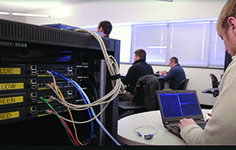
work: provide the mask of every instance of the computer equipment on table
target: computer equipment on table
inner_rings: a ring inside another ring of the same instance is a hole
[[[185,118],[193,118],[198,125],[203,128],[204,128],[206,123],[203,116],[199,102],[197,95],[195,90],[173,90],[169,91],[157,91],[157,98],[159,105],[163,124],[165,128],[166,128],[171,132],[180,137],[179,120]]]

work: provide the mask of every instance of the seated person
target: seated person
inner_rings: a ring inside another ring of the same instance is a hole
[[[135,87],[138,79],[142,76],[149,74],[154,74],[153,70],[151,66],[152,65],[147,64],[146,61],[146,54],[145,50],[141,49],[139,49],[134,52],[135,54],[134,61],[133,65],[129,68],[128,73],[123,77],[121,79],[124,84],[127,85],[127,92],[119,99],[122,100],[132,100],[134,92]]]
[[[112,29],[112,25],[110,21],[104,20],[105,21],[101,21],[98,26],[97,31],[98,29],[98,32],[102,33],[102,36],[105,37],[109,37],[110,32],[111,34]]]
[[[229,53],[232,57],[232,62],[230,63],[225,71],[220,84],[219,91],[219,95],[216,102],[213,107],[211,117],[208,121],[204,129],[198,126],[195,121],[191,118],[186,119],[186,118],[180,120],[180,124],[179,125],[181,132],[180,131],[181,136],[186,143],[192,145],[236,145],[236,121],[235,117],[236,109],[235,99],[236,81],[235,74],[236,76],[236,33],[236,0],[228,0],[223,7],[217,20],[217,30],[218,34],[224,42],[225,46],[225,51]]]
[[[186,79],[185,73],[183,69],[178,62],[178,58],[174,57],[171,57],[170,60],[169,64],[171,68],[168,72],[161,71],[160,74],[160,75],[164,76],[164,80],[169,82],[169,85],[170,89],[174,90],[178,90],[179,87],[181,83],[184,79]]]

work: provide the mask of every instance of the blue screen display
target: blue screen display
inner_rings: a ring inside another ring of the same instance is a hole
[[[197,98],[195,93],[159,93],[161,105],[162,105],[163,114],[164,118],[173,117],[180,117],[196,115],[200,115],[201,113],[198,103]]]

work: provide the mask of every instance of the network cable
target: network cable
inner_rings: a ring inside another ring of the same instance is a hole
[[[75,135],[77,142],[81,145],[85,145],[83,144],[82,144],[78,138],[77,131],[75,124],[76,123],[72,123],[74,128]],[[57,85],[56,87],[62,99],[65,101],[65,99],[61,91]],[[70,115],[72,121],[73,121],[73,117],[71,111],[69,107],[67,107],[67,109]],[[64,122],[68,129],[69,129],[69,128],[64,120],[62,118],[63,123]],[[92,133],[94,132],[92,131],[91,131]]]
[[[86,100],[89,104],[91,103],[88,97],[80,86],[74,81],[67,78],[62,75],[58,74],[58,73],[53,71],[52,69],[51,71],[52,73],[57,75],[61,77],[71,83],[79,92],[82,97],[82,99]],[[111,135],[105,128],[98,118],[96,117],[98,117],[95,113],[92,107],[90,107],[90,109],[94,117],[94,118],[104,131],[116,144],[120,146],[120,145]],[[62,118],[67,121],[71,122],[78,123],[78,122],[69,120],[65,118],[60,116]],[[106,110],[105,109],[108,104],[102,109]]]
[[[115,84],[114,88],[108,93],[102,97],[89,104],[82,105],[76,104],[77,105],[69,103],[65,101],[65,102],[62,103],[66,103],[70,108],[75,110],[75,109],[79,110],[78,109],[84,110],[85,109],[91,108],[90,107],[98,105],[105,104],[109,103],[115,99],[119,93],[119,87],[121,86],[121,82],[115,82],[118,84]],[[49,74],[53,76],[52,73],[56,75],[61,77],[69,82],[70,82],[70,80],[61,75],[56,72],[55,73],[52,69],[51,72],[47,71],[48,73]],[[55,77],[53,77],[54,83],[55,81]],[[71,83],[72,85],[75,83]]]
[[[124,86],[120,79],[119,68],[118,64],[113,56],[110,56],[107,54],[106,47],[100,35],[95,32],[83,29],[79,29],[74,31],[78,31],[87,32],[89,33],[98,41],[103,53],[106,63],[107,67],[112,79],[111,84],[112,82],[113,89],[107,94],[99,99],[94,101],[91,104],[89,100],[87,105],[85,102],[85,105],[77,105],[71,104],[65,101],[64,103],[58,95],[60,94],[57,95],[59,99],[60,103],[71,108],[72,109],[76,110],[89,108],[91,111],[95,119],[98,120],[97,118],[99,114],[97,115],[94,114],[92,110],[93,110],[92,107],[97,105],[106,104],[104,108],[100,113],[101,115],[102,111],[104,111],[106,107],[110,102],[116,98],[119,93],[123,93],[124,91]],[[80,91],[78,86],[73,85],[77,82],[71,82],[73,86],[77,87],[77,90]],[[65,79],[62,75],[59,74],[53,71],[50,71],[53,73],[60,76]],[[69,81],[69,79],[67,79],[65,80]],[[119,143],[115,143],[118,145],[119,145]],[[58,93],[57,91],[55,92],[55,91],[53,92]],[[83,97],[82,95],[84,94],[81,94],[82,98]],[[75,121],[71,121],[74,122],[75,124]],[[88,99],[87,97],[86,100]]]
[[[66,102],[64,99],[64,98],[61,92],[60,93],[60,89],[57,87],[55,78],[52,74],[53,79],[54,83],[53,81],[54,88],[53,89],[51,85],[46,85],[48,86],[52,89],[57,96],[64,102]],[[91,132],[89,140],[88,144],[89,143],[90,143],[92,138],[93,132],[93,124],[92,119],[91,121]],[[74,126],[75,121],[74,123],[70,110],[69,111],[69,112],[71,116],[72,119],[71,119]],[[92,118],[90,111],[88,109],[88,112],[90,119]],[[61,118],[67,121],[67,119],[63,117],[58,114],[57,115]],[[78,139],[77,134],[76,135],[77,141],[82,145],[84,145],[80,143]],[[69,108],[69,107],[65,105],[67,108],[68,110]],[[86,105],[86,101],[84,99],[84,101]]]
[[[90,33],[98,42],[100,46],[103,53],[108,70],[112,78],[113,77],[118,77],[114,80],[112,80],[112,84],[114,88],[114,82],[121,82],[120,78],[119,77],[120,73],[119,72],[119,68],[118,64],[116,60],[112,55],[108,55],[106,48],[106,47],[103,40],[99,34],[93,31],[88,30],[84,29],[77,29],[73,31],[78,32],[83,32]],[[119,92],[122,93],[124,92],[124,87],[123,83],[121,83],[119,88]]]
[[[71,141],[75,146],[78,145],[79,145],[75,140],[72,133],[71,132],[65,122],[62,121],[62,119],[58,114],[54,108],[49,104],[47,100],[42,97],[39,98],[44,102],[52,109],[54,113],[59,119],[63,125],[66,130],[67,133]]]
[[[96,119],[97,123],[98,123],[107,135],[119,146],[121,145],[113,138],[115,137],[112,137],[112,136],[106,129],[97,117]],[[82,93],[85,97],[88,103],[90,103],[90,101],[88,97],[81,87],[74,81],[72,79],[72,81],[77,87],[78,89],[79,87],[79,91],[82,92],[81,95]],[[96,116],[96,115],[92,107],[90,109],[94,117]]]

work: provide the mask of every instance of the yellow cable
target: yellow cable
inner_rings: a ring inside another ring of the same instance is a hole
[[[79,144],[83,145],[79,140],[77,134],[77,132],[76,127],[74,122],[73,125],[75,133],[76,139]],[[64,97],[61,91],[57,85],[56,87],[63,100],[65,101]],[[68,110],[72,121],[73,121],[73,117],[71,111],[69,107],[67,107],[67,111]],[[53,84],[52,82],[51,84]]]

